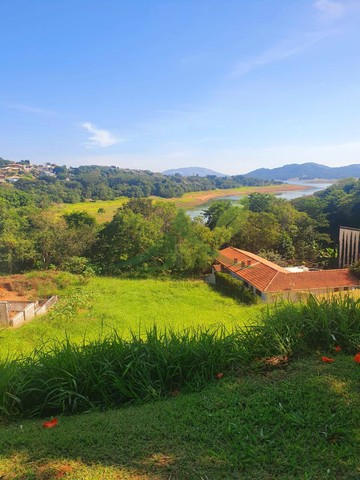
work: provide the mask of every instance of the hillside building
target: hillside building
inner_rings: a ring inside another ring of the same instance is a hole
[[[232,247],[228,247],[220,251],[213,266],[213,280],[215,281],[215,272],[220,271],[227,273],[243,282],[245,286],[258,296],[265,302],[271,302],[280,299],[298,300],[302,296],[308,294],[321,294],[358,289],[360,289],[360,280],[355,277],[348,268],[332,270],[318,270],[314,271],[306,269],[300,268],[295,272],[291,266],[289,269],[281,267],[276,264],[254,254],[249,252]]]

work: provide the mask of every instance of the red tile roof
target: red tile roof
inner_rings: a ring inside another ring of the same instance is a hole
[[[335,270],[329,270],[313,271],[294,273],[289,272],[289,273],[285,275],[277,276],[272,283],[268,286],[267,291],[271,292],[275,292],[287,290],[302,290],[334,288],[338,288],[359,286],[360,282],[356,277],[352,275],[349,269],[339,269]]]
[[[216,260],[221,264],[257,289],[263,292],[276,292],[290,290],[298,290],[305,291],[318,289],[337,288],[360,286],[360,281],[356,277],[352,275],[349,269],[328,270],[293,273],[275,264],[252,253],[232,247],[228,247],[220,251]]]

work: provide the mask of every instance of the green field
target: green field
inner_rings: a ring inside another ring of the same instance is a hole
[[[166,400],[104,412],[95,412],[67,417],[59,417],[59,425],[50,431],[42,428],[43,420],[22,420],[1,427],[0,434],[0,478],[4,480],[47,480],[61,478],[72,480],[303,480],[358,480],[360,472],[360,422],[359,365],[355,364],[351,356],[340,354],[332,365],[322,363],[318,354],[291,363],[284,369],[277,369],[259,374],[244,374],[215,381],[201,392],[177,396]]]
[[[51,207],[50,210],[55,217],[59,217],[66,213],[71,213],[79,211],[84,211],[96,218],[97,222],[102,223],[110,221],[118,208],[119,208],[129,199],[126,197],[120,197],[115,200],[103,201],[99,200],[95,202],[90,201],[77,203],[73,204],[56,204]],[[98,213],[98,210],[102,208],[105,211],[102,213]]]
[[[299,189],[300,187],[296,185],[291,185],[283,184],[281,185],[274,185],[254,187],[241,187],[230,189],[221,189],[206,191],[192,192],[186,193],[180,198],[172,198],[168,199],[154,196],[148,197],[153,200],[157,201],[174,202],[177,208],[189,209],[197,206],[204,205],[208,202],[217,198],[222,197],[238,195],[247,195],[254,192],[265,193],[269,193],[273,194],[290,190]],[[104,201],[89,201],[72,204],[59,204],[53,205],[50,210],[56,218],[66,213],[71,213],[75,211],[84,211],[95,217],[98,223],[102,223],[110,221],[118,208],[120,208],[129,199],[126,197],[120,197],[114,200]],[[97,213],[101,207],[105,211],[102,213]]]
[[[131,331],[136,333],[143,332],[155,325],[161,328],[171,328],[175,330],[198,326],[211,327],[221,323],[230,329],[236,325],[248,323],[255,318],[263,307],[259,305],[251,306],[243,306],[231,299],[222,296],[202,281],[160,280],[149,279],[143,280],[136,280],[105,278],[91,278],[86,285],[65,290],[60,296],[60,301],[48,315],[38,318],[16,330],[5,329],[0,332],[0,355],[3,359],[8,354],[29,353],[40,343],[68,337],[73,341],[80,342],[86,337],[87,341],[112,332],[116,329],[120,336],[128,338]]]

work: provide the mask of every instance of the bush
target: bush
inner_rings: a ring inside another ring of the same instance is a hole
[[[215,288],[220,291],[224,294],[233,298],[240,302],[248,305],[256,303],[257,299],[250,290],[245,287],[243,282],[234,278],[230,275],[222,272],[217,272],[215,275]]]
[[[75,256],[70,258],[67,262],[64,262],[62,266],[65,271],[75,274],[79,275],[92,276],[95,274],[95,271],[90,264],[88,259],[84,257]]]
[[[360,279],[360,260],[358,260],[358,261],[351,265],[350,269],[351,273],[353,273],[356,277]]]

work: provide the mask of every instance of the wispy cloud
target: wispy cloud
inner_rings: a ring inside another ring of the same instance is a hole
[[[42,108],[31,106],[25,104],[17,103],[4,103],[4,106],[7,108],[13,109],[21,111],[40,115],[53,116],[58,116],[58,114],[54,111]]]
[[[305,34],[292,40],[287,40],[276,46],[257,55],[237,64],[233,69],[232,76],[242,76],[256,69],[284,60],[288,58],[302,53],[328,36],[333,32],[328,31],[326,32],[318,32]]]
[[[360,12],[360,4],[359,0],[347,1],[321,0],[315,0],[314,6],[326,19],[335,21],[341,19],[346,16]]]
[[[333,1],[329,0],[316,0],[314,4],[315,8],[328,18],[334,19],[338,19],[344,16],[347,11],[348,7],[344,2]]]
[[[95,146],[105,148],[119,143],[124,141],[124,139],[117,138],[109,131],[97,128],[96,126],[89,122],[84,122],[80,126],[90,133],[88,147],[92,147]]]

